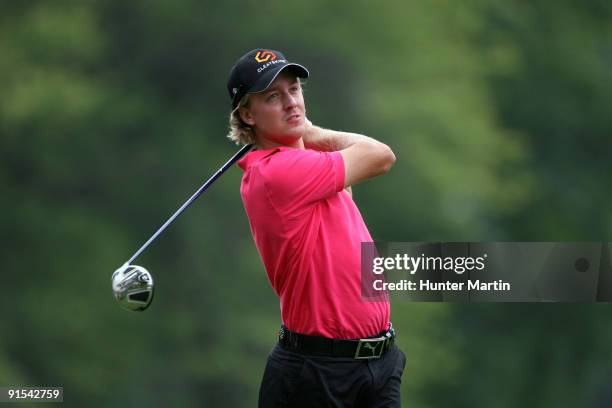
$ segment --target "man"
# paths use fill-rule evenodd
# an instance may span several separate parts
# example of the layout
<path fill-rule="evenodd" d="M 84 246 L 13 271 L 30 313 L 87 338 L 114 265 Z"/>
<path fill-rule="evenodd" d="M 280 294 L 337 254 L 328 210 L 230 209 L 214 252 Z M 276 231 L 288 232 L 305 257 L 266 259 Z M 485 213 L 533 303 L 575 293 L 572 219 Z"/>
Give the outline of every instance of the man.
<path fill-rule="evenodd" d="M 388 146 L 366 136 L 320 129 L 307 120 L 300 79 L 308 77 L 308 71 L 301 65 L 288 62 L 280 51 L 255 49 L 242 56 L 231 69 L 228 87 L 233 109 L 230 118 L 230 139 L 245 144 L 254 143 L 256 148 L 237 163 L 244 171 L 241 187 L 241 194 L 255 242 L 272 286 L 280 300 L 282 323 L 279 341 L 269 356 L 260 390 L 259 407 L 353 407 L 400 407 L 400 383 L 406 357 L 394 344 L 394 333 L 390 325 L 388 301 L 368 302 L 361 298 L 360 244 L 372 239 L 351 196 L 351 186 L 361 181 L 387 173 L 396 158 Z"/>

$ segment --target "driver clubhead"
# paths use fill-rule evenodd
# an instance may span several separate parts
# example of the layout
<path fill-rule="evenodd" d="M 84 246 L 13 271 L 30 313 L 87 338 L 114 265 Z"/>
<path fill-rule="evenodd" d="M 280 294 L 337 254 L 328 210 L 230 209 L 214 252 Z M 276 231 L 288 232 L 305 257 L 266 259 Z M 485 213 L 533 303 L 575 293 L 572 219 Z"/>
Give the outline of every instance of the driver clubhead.
<path fill-rule="evenodd" d="M 153 299 L 154 291 L 154 282 L 151 274 L 143 267 L 135 265 L 124 265 L 113 273 L 111 280 L 113 293 L 120 306 L 125 309 L 131 311 L 144 311 L 149 307 Z"/>

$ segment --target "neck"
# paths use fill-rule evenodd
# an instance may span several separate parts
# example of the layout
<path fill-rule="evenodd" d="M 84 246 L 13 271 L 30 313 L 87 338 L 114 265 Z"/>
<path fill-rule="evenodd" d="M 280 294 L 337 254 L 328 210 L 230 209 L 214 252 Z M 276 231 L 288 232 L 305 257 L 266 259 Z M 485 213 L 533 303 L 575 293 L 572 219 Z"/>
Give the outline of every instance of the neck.
<path fill-rule="evenodd" d="M 274 148 L 279 147 L 287 147 L 301 149 L 305 149 L 304 144 L 302 137 L 293 140 L 289 140 L 285 143 L 280 143 L 280 142 L 264 138 L 257 139 L 256 145 L 258 150 L 265 150 Z"/>

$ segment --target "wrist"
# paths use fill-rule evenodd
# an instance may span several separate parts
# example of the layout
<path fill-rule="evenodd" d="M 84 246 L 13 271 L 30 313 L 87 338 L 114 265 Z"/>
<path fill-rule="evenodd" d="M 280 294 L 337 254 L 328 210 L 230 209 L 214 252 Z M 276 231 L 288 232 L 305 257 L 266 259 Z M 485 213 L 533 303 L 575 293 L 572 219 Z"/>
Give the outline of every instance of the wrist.
<path fill-rule="evenodd" d="M 305 117 L 305 125 L 303 138 L 304 146 L 310 149 L 323 151 L 323 141 L 321 138 L 321 128 L 315 126 L 310 120 Z"/>

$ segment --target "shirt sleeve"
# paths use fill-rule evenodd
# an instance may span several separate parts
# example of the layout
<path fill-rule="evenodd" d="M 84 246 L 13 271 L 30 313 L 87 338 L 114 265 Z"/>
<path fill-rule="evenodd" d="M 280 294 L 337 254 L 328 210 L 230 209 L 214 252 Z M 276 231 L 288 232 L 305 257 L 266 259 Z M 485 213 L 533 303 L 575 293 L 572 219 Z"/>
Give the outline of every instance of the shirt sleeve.
<path fill-rule="evenodd" d="M 339 152 L 321 152 L 310 150 L 293 149 L 280 152 L 272 157 L 266 169 L 265 176 L 265 182 L 269 197 L 276 209 L 284 213 L 298 210 L 304 208 L 330 197 L 343 190 L 344 186 L 345 171 L 343 158 Z"/>

